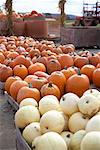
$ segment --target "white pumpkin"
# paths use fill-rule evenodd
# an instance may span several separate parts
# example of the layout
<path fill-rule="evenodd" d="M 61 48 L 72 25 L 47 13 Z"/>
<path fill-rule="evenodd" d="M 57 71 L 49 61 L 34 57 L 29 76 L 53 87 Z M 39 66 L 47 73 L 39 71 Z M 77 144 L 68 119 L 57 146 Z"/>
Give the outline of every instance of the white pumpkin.
<path fill-rule="evenodd" d="M 62 138 L 63 138 L 66 143 L 67 147 L 69 148 L 70 139 L 71 139 L 73 135 L 74 134 L 68 131 L 65 131 L 61 133 Z"/>
<path fill-rule="evenodd" d="M 47 112 L 41 117 L 40 122 L 41 132 L 44 133 L 52 131 L 60 133 L 63 131 L 65 125 L 65 121 L 63 115 L 59 112 L 55 110 L 52 110 Z"/>
<path fill-rule="evenodd" d="M 81 142 L 83 138 L 86 134 L 86 131 L 84 130 L 80 130 L 78 131 L 71 137 L 69 146 L 71 150 L 80 150 L 81 148 Z"/>
<path fill-rule="evenodd" d="M 34 140 L 33 145 L 32 143 L 33 150 L 68 150 L 66 143 L 64 140 L 58 133 L 54 132 L 50 132 L 46 133 L 39 138 L 36 142 Z M 34 142 L 36 143 L 35 145 Z"/>
<path fill-rule="evenodd" d="M 41 137 L 42 136 L 39 136 L 35 138 L 32 142 L 32 148 L 33 150 L 37 150 L 38 147 L 37 146 L 38 143 Z"/>
<path fill-rule="evenodd" d="M 88 122 L 86 126 L 86 130 L 87 132 L 96 131 L 100 131 L 100 115 L 95 115 L 97 116 L 92 117 Z"/>
<path fill-rule="evenodd" d="M 81 97 L 79 103 L 78 101 L 78 105 L 80 112 L 90 117 L 97 113 L 99 109 L 100 105 L 99 102 L 96 97 L 91 94 L 88 94 L 84 95 Z"/>
<path fill-rule="evenodd" d="M 81 150 L 100 150 L 100 132 L 94 131 L 92 132 L 90 132 L 85 135 L 81 143 Z"/>
<path fill-rule="evenodd" d="M 100 94 L 100 92 L 96 89 L 87 89 L 89 90 L 85 91 L 83 95 L 90 94 L 96 97 L 98 97 Z"/>
<path fill-rule="evenodd" d="M 24 106 L 22 107 L 16 112 L 15 117 L 15 123 L 18 128 L 23 128 L 29 124 L 33 122 L 39 122 L 40 120 L 40 114 L 38 110 L 35 106 L 27 105 L 29 106 Z"/>
<path fill-rule="evenodd" d="M 63 95 L 60 100 L 60 105 L 63 112 L 67 115 L 71 115 L 76 112 L 78 112 L 78 104 L 79 98 L 76 94 L 72 93 L 68 93 L 64 95 Z"/>
<path fill-rule="evenodd" d="M 69 119 L 68 125 L 69 129 L 72 133 L 74 133 L 78 131 L 83 129 L 84 130 L 86 126 L 89 119 L 90 118 L 85 117 L 81 112 L 76 112 L 78 113 L 74 113 Z"/>
<path fill-rule="evenodd" d="M 61 113 L 63 116 L 65 121 L 65 125 L 63 130 L 66 131 L 68 130 L 68 123 L 69 117 L 62 112 Z"/>
<path fill-rule="evenodd" d="M 23 131 L 22 135 L 27 142 L 27 143 L 31 145 L 33 140 L 37 137 L 41 135 L 40 127 L 40 123 L 36 122 L 34 122 L 25 127 L 25 129 Z"/>
<path fill-rule="evenodd" d="M 61 111 L 60 105 L 58 100 L 56 96 L 52 95 L 46 95 L 48 96 L 44 96 L 39 102 L 39 110 L 42 115 L 48 111 L 53 110 Z"/>
<path fill-rule="evenodd" d="M 38 107 L 38 104 L 36 100 L 32 98 L 26 98 L 24 99 L 20 102 L 19 107 L 27 106 L 28 105 L 32 105 L 36 107 Z"/>

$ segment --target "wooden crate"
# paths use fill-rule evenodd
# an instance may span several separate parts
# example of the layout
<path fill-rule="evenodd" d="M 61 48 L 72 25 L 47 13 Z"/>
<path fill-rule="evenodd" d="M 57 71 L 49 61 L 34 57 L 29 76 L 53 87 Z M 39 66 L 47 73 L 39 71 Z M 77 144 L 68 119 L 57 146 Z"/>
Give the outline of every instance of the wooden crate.
<path fill-rule="evenodd" d="M 61 30 L 61 44 L 67 44 L 71 43 L 75 45 L 75 47 L 91 47 L 96 46 L 100 47 L 100 28 L 98 27 L 71 27 L 65 28 L 67 27 L 62 27 Z"/>

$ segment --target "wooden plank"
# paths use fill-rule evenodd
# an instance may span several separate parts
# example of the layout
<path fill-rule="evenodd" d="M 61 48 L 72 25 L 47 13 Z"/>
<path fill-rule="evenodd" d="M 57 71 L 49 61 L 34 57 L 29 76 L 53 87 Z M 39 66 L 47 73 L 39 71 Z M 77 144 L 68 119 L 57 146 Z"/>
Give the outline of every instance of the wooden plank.
<path fill-rule="evenodd" d="M 31 150 L 31 149 L 27 143 L 23 138 L 19 129 L 16 127 L 16 150 Z"/>
<path fill-rule="evenodd" d="M 4 94 L 4 90 L 5 82 L 1 82 L 0 80 L 0 94 Z"/>
<path fill-rule="evenodd" d="M 19 108 L 19 106 L 17 102 L 9 95 L 7 94 L 9 93 L 5 92 L 5 95 L 9 104 L 13 107 L 16 112 Z"/>

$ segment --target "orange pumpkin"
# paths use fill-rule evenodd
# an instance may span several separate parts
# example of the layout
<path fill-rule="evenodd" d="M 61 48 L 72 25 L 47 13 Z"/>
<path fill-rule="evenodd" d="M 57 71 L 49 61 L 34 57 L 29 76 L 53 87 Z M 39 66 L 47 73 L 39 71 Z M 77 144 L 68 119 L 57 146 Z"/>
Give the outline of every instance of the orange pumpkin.
<path fill-rule="evenodd" d="M 28 83 L 32 83 L 33 78 L 36 78 L 38 76 L 34 75 L 29 75 L 25 77 L 24 81 L 26 81 Z"/>
<path fill-rule="evenodd" d="M 23 79 L 28 75 L 28 71 L 26 67 L 24 65 L 20 64 L 21 65 L 17 65 L 13 68 L 13 72 L 15 76 L 19 76 L 22 80 Z"/>
<path fill-rule="evenodd" d="M 46 68 L 44 64 L 37 62 L 34 64 L 30 65 L 28 69 L 29 73 L 29 74 L 33 74 L 37 71 L 41 71 L 46 72 Z"/>
<path fill-rule="evenodd" d="M 5 55 L 4 57 L 3 53 L 0 52 L 0 63 L 3 63 L 5 59 Z"/>
<path fill-rule="evenodd" d="M 96 67 L 99 62 L 100 64 L 100 56 L 97 54 L 92 53 L 92 56 L 89 57 L 89 60 L 90 64 L 94 65 Z"/>
<path fill-rule="evenodd" d="M 93 82 L 95 86 L 100 88 L 100 68 L 98 68 L 94 70 L 93 75 Z"/>
<path fill-rule="evenodd" d="M 83 67 L 84 65 L 89 64 L 89 61 L 87 57 L 77 56 L 79 57 L 76 57 L 74 61 L 74 65 L 79 68 Z"/>
<path fill-rule="evenodd" d="M 12 77 L 8 77 L 5 83 L 5 92 L 6 90 L 9 95 L 10 93 L 10 87 L 13 82 L 19 80 L 21 80 L 21 78 L 17 76 L 10 76 Z"/>
<path fill-rule="evenodd" d="M 52 73 L 51 74 L 48 78 L 48 81 L 58 86 L 58 87 L 60 90 L 62 96 L 64 93 L 66 81 L 66 79 L 64 75 L 61 71 L 56 71 Z"/>
<path fill-rule="evenodd" d="M 68 67 L 73 66 L 74 65 L 73 58 L 68 54 L 60 54 L 58 57 L 58 61 L 60 62 L 62 70 L 65 66 Z"/>
<path fill-rule="evenodd" d="M 33 74 L 39 77 L 43 77 L 48 78 L 50 76 L 46 73 L 41 71 L 37 71 Z"/>
<path fill-rule="evenodd" d="M 35 48 L 36 49 L 32 48 L 31 49 L 29 52 L 30 57 L 32 58 L 37 55 L 38 57 L 40 55 L 40 51 L 39 50 Z"/>
<path fill-rule="evenodd" d="M 20 103 L 23 99 L 28 98 L 33 98 L 37 101 L 41 100 L 40 99 L 40 93 L 38 89 L 30 87 L 24 87 L 20 88 L 20 89 L 17 95 L 17 102 Z"/>
<path fill-rule="evenodd" d="M 43 97 L 47 95 L 53 95 L 57 97 L 59 100 L 61 96 L 59 88 L 54 84 L 50 82 L 51 83 L 44 84 L 41 89 L 40 91 L 41 93 L 42 98 Z"/>
<path fill-rule="evenodd" d="M 92 79 L 93 73 L 96 68 L 96 67 L 90 64 L 86 64 L 88 65 L 84 65 L 81 69 L 81 73 L 87 75 L 90 81 L 91 83 L 92 81 Z"/>
<path fill-rule="evenodd" d="M 8 79 L 7 78 L 13 75 L 13 71 L 11 67 L 10 69 L 9 65 L 8 67 L 4 65 L 3 64 L 0 68 L 0 81 L 4 82 Z"/>
<path fill-rule="evenodd" d="M 34 88 L 38 88 L 36 89 L 40 90 L 42 86 L 48 82 L 48 80 L 46 78 L 42 77 L 34 77 L 31 81 L 32 87 Z"/>
<path fill-rule="evenodd" d="M 19 54 L 16 52 L 14 51 L 10 53 L 7 55 L 7 58 L 10 58 L 15 59 Z"/>
<path fill-rule="evenodd" d="M 66 82 L 68 79 L 68 78 L 75 74 L 76 74 L 76 72 L 74 68 L 70 67 L 69 68 L 65 68 L 62 70 L 61 71 L 65 76 L 66 78 Z"/>
<path fill-rule="evenodd" d="M 22 64 L 28 68 L 31 64 L 31 61 L 29 57 L 26 57 L 22 55 L 20 55 L 16 57 L 14 61 L 15 66 L 21 64 Z"/>
<path fill-rule="evenodd" d="M 19 89 L 25 86 L 29 87 L 28 86 L 28 83 L 24 81 L 20 80 L 16 80 L 18 81 L 15 81 L 11 84 L 10 89 L 10 94 L 13 98 L 15 101 L 17 98 L 17 96 Z"/>
<path fill-rule="evenodd" d="M 48 61 L 47 64 L 47 70 L 48 74 L 50 74 L 55 71 L 60 71 L 61 70 L 61 66 L 58 60 L 54 59 L 52 59 Z"/>
<path fill-rule="evenodd" d="M 82 96 L 85 91 L 89 89 L 90 86 L 89 79 L 85 74 L 81 74 L 80 73 L 73 75 L 70 77 L 69 78 L 66 83 L 66 92 L 71 92 L 77 94 L 80 98 Z"/>

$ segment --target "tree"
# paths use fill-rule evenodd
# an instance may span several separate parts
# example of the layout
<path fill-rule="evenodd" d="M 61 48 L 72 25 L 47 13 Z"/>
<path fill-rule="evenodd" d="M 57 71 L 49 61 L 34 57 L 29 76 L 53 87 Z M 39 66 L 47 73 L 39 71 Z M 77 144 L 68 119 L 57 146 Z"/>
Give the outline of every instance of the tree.
<path fill-rule="evenodd" d="M 7 26 L 8 24 L 7 29 L 7 33 L 8 35 L 12 35 L 13 33 L 13 27 L 12 14 L 12 0 L 6 0 L 5 7 L 6 12 L 7 16 Z"/>
<path fill-rule="evenodd" d="M 65 14 L 65 6 L 66 0 L 59 0 L 59 4 L 58 5 L 61 12 L 60 17 L 60 23 L 62 27 L 64 26 Z"/>

